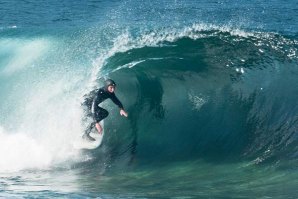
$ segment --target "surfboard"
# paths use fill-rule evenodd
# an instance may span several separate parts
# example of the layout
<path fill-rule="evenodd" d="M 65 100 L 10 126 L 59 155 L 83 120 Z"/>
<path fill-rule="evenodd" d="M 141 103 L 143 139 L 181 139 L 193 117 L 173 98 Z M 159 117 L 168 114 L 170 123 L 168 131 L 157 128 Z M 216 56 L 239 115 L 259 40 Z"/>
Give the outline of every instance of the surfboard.
<path fill-rule="evenodd" d="M 94 133 L 90 133 L 90 136 L 94 138 L 96 140 L 94 141 L 89 141 L 85 139 L 84 139 L 81 137 L 75 141 L 73 145 L 75 147 L 73 148 L 80 149 L 94 149 L 100 146 L 101 145 L 104 134 L 104 130 L 102 133 L 102 134 L 97 133 L 99 132 Z"/>

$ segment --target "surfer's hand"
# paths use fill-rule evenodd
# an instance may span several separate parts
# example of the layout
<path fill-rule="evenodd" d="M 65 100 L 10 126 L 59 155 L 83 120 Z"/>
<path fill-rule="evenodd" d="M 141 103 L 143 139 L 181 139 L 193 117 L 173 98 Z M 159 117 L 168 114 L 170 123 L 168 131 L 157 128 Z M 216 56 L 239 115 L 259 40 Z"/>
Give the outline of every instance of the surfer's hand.
<path fill-rule="evenodd" d="M 120 111 L 120 115 L 123 116 L 128 117 L 128 115 L 122 108 Z"/>

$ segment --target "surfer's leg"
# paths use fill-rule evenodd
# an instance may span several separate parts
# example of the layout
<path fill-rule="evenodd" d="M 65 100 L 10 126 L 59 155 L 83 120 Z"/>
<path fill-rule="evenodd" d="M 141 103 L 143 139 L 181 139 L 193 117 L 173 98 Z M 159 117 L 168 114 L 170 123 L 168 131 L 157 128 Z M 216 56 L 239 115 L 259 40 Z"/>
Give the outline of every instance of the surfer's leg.
<path fill-rule="evenodd" d="M 95 141 L 95 139 L 89 135 L 94 127 L 95 127 L 95 123 L 94 121 L 92 122 L 90 121 L 94 120 L 89 118 L 91 117 L 92 118 L 92 113 L 88 110 L 90 109 L 84 109 L 84 114 L 85 114 L 83 118 L 83 122 L 85 123 L 89 123 L 85 130 L 84 134 L 83 134 L 82 138 L 89 141 Z"/>
<path fill-rule="evenodd" d="M 91 132 L 91 131 L 95 126 L 95 122 L 91 122 L 87 127 L 85 131 L 86 132 L 84 133 L 89 135 Z"/>
<path fill-rule="evenodd" d="M 92 129 L 94 128 L 95 124 L 95 122 L 91 122 L 86 129 L 85 132 L 82 137 L 87 140 L 91 141 L 95 141 L 95 139 L 88 134 L 90 134 Z"/>
<path fill-rule="evenodd" d="M 97 130 L 99 134 L 102 134 L 102 128 L 99 122 L 95 124 Z"/>
<path fill-rule="evenodd" d="M 82 137 L 84 137 L 82 138 L 90 141 L 95 141 L 95 139 L 88 134 L 90 134 L 92 129 L 94 128 L 95 124 L 95 122 L 93 122 L 89 124 L 85 131 L 85 132 Z"/>
<path fill-rule="evenodd" d="M 99 107 L 97 111 L 94 115 L 94 118 L 96 122 L 95 126 L 99 134 L 101 134 L 103 129 L 102 128 L 101 124 L 100 126 L 100 121 L 107 117 L 109 114 L 110 113 L 106 110 L 100 107 Z"/>

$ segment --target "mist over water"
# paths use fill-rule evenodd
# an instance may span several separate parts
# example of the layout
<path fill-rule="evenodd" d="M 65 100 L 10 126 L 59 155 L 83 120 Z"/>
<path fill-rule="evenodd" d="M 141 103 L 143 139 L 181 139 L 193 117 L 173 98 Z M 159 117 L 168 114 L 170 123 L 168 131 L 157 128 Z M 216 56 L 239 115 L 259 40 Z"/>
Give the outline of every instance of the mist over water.
<path fill-rule="evenodd" d="M 173 197 L 208 198 L 253 198 L 257 197 L 294 198 L 297 194 L 297 115 L 298 109 L 297 74 L 297 19 L 295 12 L 296 2 L 285 4 L 275 2 L 257 4 L 219 1 L 215 2 L 167 1 L 150 2 L 132 1 L 112 2 L 108 1 L 66 2 L 55 1 L 50 4 L 19 3 L 15 6 L 10 2 L 1 3 L 0 15 L 3 19 L 0 24 L 0 184 L 2 197 L 37 197 L 56 197 L 83 198 L 90 197 L 113 198 L 169 198 Z M 79 150 L 73 146 L 83 133 L 87 123 L 82 120 L 84 113 L 81 104 L 84 100 L 84 95 L 101 86 L 103 79 L 109 77 L 117 82 L 116 93 L 130 115 L 127 119 L 120 116 L 118 108 L 109 100 L 102 105 L 111 113 L 104 123 L 105 135 L 102 146 L 94 150 Z"/>

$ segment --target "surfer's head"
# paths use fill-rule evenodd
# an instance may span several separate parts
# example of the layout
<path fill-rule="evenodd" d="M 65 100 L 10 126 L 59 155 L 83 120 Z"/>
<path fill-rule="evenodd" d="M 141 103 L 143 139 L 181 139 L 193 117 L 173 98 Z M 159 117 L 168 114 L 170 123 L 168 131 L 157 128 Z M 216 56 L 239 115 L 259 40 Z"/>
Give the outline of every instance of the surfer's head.
<path fill-rule="evenodd" d="M 116 84 L 113 80 L 109 79 L 108 78 L 105 82 L 105 89 L 111 93 L 113 93 L 115 90 Z"/>

